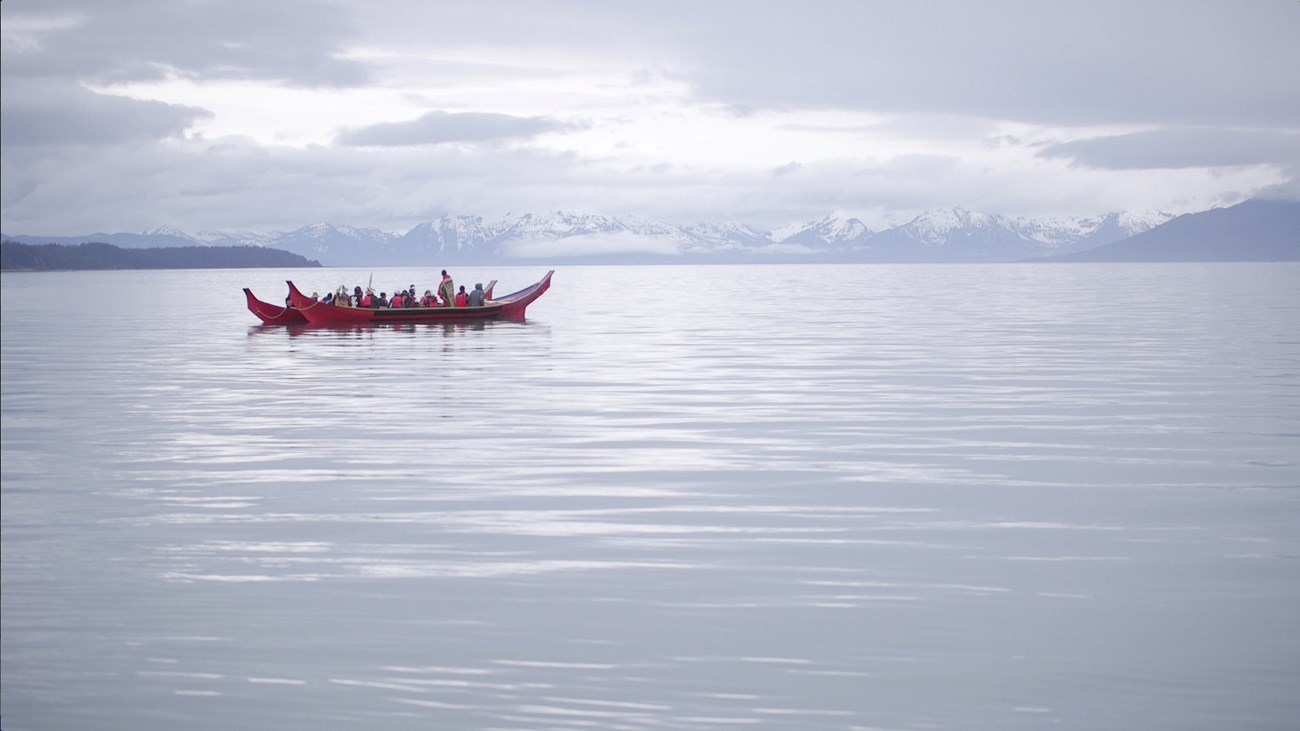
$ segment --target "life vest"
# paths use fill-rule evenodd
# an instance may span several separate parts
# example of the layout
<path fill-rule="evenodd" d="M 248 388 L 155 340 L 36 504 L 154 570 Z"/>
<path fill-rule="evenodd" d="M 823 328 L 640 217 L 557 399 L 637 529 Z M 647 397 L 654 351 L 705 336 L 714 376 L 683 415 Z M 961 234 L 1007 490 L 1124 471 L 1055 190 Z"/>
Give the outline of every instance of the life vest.
<path fill-rule="evenodd" d="M 466 293 L 460 291 L 455 297 L 455 306 L 460 307 L 464 307 L 468 306 L 468 297 Z"/>

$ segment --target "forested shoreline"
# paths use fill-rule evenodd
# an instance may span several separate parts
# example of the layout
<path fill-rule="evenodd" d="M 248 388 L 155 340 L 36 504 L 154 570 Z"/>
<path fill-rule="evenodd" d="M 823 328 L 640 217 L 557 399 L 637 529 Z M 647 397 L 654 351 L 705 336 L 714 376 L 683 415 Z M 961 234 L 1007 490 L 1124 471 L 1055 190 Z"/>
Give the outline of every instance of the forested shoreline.
<path fill-rule="evenodd" d="M 178 269 L 320 267 L 320 263 L 287 251 L 253 246 L 203 246 L 127 249 L 104 243 L 87 243 L 74 245 L 54 244 L 26 244 L 5 240 L 0 245 L 0 269 L 10 271 Z"/>

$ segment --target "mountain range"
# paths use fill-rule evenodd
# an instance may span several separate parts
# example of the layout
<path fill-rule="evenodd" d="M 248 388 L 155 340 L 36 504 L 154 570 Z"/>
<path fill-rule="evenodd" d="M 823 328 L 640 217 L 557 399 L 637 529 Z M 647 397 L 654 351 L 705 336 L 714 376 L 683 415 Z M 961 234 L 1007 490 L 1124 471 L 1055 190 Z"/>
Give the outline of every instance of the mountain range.
<path fill-rule="evenodd" d="M 1122 262 L 1191 261 L 1300 261 L 1300 203 L 1276 200 L 1252 200 L 1230 207 L 1182 216 L 1118 242 L 1111 243 L 1053 258 L 1062 261 Z"/>
<path fill-rule="evenodd" d="M 744 224 L 710 222 L 681 226 L 637 217 L 565 212 L 511 214 L 493 221 L 474 215 L 446 215 L 416 226 L 401 234 L 322 222 L 284 233 L 202 232 L 193 235 L 170 227 L 139 233 L 94 234 L 76 237 L 4 236 L 8 240 L 31 244 L 101 242 L 123 247 L 254 246 L 282 249 L 330 266 L 386 266 L 546 262 L 599 263 L 692 262 L 707 263 L 829 261 L 840 262 L 1006 262 L 1026 260 L 1300 260 L 1300 201 L 1250 201 L 1233 207 L 1174 217 L 1164 213 L 1137 214 L 1124 212 L 1081 218 L 1013 218 L 958 208 L 931 210 L 900 226 L 874 232 L 859 219 L 839 213 L 766 232 Z"/>

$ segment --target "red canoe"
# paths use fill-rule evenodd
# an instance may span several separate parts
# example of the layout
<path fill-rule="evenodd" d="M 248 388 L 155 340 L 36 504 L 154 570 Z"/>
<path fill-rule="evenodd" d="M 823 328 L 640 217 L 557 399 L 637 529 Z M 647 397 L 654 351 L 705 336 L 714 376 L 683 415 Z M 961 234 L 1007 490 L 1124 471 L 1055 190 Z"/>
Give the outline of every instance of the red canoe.
<path fill-rule="evenodd" d="M 308 324 L 308 320 L 298 308 L 291 306 L 282 306 L 268 303 L 256 298 L 249 288 L 244 288 L 248 309 L 260 319 L 266 325 L 303 325 Z M 485 298 L 491 299 L 497 280 L 492 280 L 485 291 Z"/>
<path fill-rule="evenodd" d="M 303 316 L 310 325 L 339 326 L 392 323 L 412 323 L 499 319 L 518 320 L 524 318 L 526 308 L 549 288 L 553 269 L 539 281 L 519 291 L 497 299 L 488 299 L 484 305 L 475 307 L 434 307 L 382 308 L 378 309 L 340 306 L 318 302 L 301 293 L 292 281 L 288 281 L 291 307 Z"/>
<path fill-rule="evenodd" d="M 248 307 L 250 311 L 268 325 L 283 325 L 306 324 L 307 320 L 300 311 L 292 307 L 275 305 L 261 301 L 255 297 L 249 288 L 244 288 Z"/>

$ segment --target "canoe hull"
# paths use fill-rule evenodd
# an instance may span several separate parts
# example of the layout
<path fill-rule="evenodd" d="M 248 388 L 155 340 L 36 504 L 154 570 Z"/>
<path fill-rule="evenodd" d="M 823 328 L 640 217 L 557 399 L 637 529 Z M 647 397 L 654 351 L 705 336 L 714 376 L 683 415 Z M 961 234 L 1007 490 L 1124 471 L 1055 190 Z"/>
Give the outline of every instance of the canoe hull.
<path fill-rule="evenodd" d="M 309 324 L 321 326 L 345 326 L 498 320 L 519 320 L 524 319 L 526 308 L 549 288 L 553 269 L 538 282 L 524 289 L 478 307 L 436 307 L 384 308 L 377 309 L 339 306 L 318 302 L 303 294 L 292 281 L 288 281 L 291 307 L 302 315 Z"/>
<path fill-rule="evenodd" d="M 286 325 L 305 324 L 309 321 L 300 311 L 292 307 L 279 306 L 259 300 L 253 294 L 249 288 L 244 288 L 248 309 L 266 325 Z"/>

